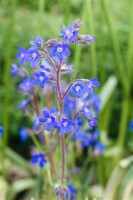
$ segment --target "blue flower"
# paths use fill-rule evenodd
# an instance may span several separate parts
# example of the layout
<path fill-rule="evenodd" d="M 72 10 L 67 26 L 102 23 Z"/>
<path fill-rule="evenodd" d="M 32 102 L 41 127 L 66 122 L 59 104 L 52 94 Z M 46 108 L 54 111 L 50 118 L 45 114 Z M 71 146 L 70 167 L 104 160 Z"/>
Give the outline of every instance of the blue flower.
<path fill-rule="evenodd" d="M 130 130 L 133 131 L 133 119 L 132 119 L 129 126 Z"/>
<path fill-rule="evenodd" d="M 51 71 L 49 67 L 47 67 L 44 65 L 40 65 L 40 68 L 45 71 L 48 72 L 50 72 Z"/>
<path fill-rule="evenodd" d="M 31 62 L 30 63 L 30 65 L 32 68 L 36 67 L 39 61 L 39 55 L 38 50 L 34 48 L 31 48 L 27 50 L 26 53 L 26 57 L 27 61 Z"/>
<path fill-rule="evenodd" d="M 55 118 L 48 113 L 50 112 L 44 111 L 43 112 L 43 117 L 40 117 L 39 120 L 40 122 L 45 123 L 45 128 L 47 131 L 51 131 L 52 129 L 55 125 Z"/>
<path fill-rule="evenodd" d="M 66 97 L 64 100 L 64 110 L 65 116 L 69 117 L 68 118 L 72 117 L 73 113 L 73 112 L 76 108 L 76 101 L 73 99 Z"/>
<path fill-rule="evenodd" d="M 75 83 L 71 89 L 71 93 L 78 98 L 79 98 L 83 97 L 86 92 L 85 89 L 84 84 L 79 83 Z"/>
<path fill-rule="evenodd" d="M 45 72 L 34 72 L 35 77 L 36 76 L 34 80 L 34 84 L 39 84 L 41 88 L 44 88 L 44 85 L 49 82 L 49 78 L 46 74 Z"/>
<path fill-rule="evenodd" d="M 36 40 L 31 40 L 30 43 L 32 46 L 32 47 L 36 48 L 34 47 L 42 47 L 43 45 L 43 40 L 41 36 L 38 36 L 34 39 Z"/>
<path fill-rule="evenodd" d="M 61 35 L 59 36 L 63 37 L 66 43 L 73 42 L 74 42 L 75 38 L 77 38 L 78 34 L 78 29 L 75 29 L 74 27 L 74 23 L 71 23 L 69 27 L 70 28 L 65 28 L 67 27 L 63 24 L 62 26 Z"/>
<path fill-rule="evenodd" d="M 14 76 L 12 77 L 16 78 L 19 72 L 19 68 L 18 68 L 17 64 L 13 63 L 12 66 L 11 71 L 10 69 L 10 73 Z"/>
<path fill-rule="evenodd" d="M 75 122 L 71 120 L 66 119 L 62 119 L 62 120 L 59 124 L 60 131 L 59 131 L 61 135 L 65 134 L 66 133 L 72 133 L 74 130 L 75 126 Z"/>
<path fill-rule="evenodd" d="M 28 137 L 27 129 L 25 127 L 21 127 L 21 129 L 19 131 L 19 135 L 21 139 L 22 143 L 23 142 L 27 141 Z"/>
<path fill-rule="evenodd" d="M 26 61 L 27 63 L 26 52 L 28 50 L 22 47 L 19 47 L 18 50 L 19 50 L 17 54 L 16 53 L 16 57 L 20 59 L 19 62 L 20 65 L 24 64 Z"/>
<path fill-rule="evenodd" d="M 3 126 L 0 126 L 0 138 L 1 138 L 4 130 Z"/>
<path fill-rule="evenodd" d="M 34 165 L 38 164 L 40 168 L 44 168 L 45 164 L 46 166 L 47 161 L 44 154 L 43 153 L 39 153 L 39 154 L 32 155 L 31 163 Z"/>
<path fill-rule="evenodd" d="M 68 48 L 70 47 L 66 44 L 56 44 L 52 49 L 51 47 L 51 52 L 50 50 L 49 55 L 52 57 L 57 56 L 60 61 L 62 61 L 66 58 L 65 57 L 71 56 L 69 55 L 71 54 Z"/>
<path fill-rule="evenodd" d="M 89 105 L 84 104 L 81 111 L 86 118 L 93 116 L 92 115 L 92 111 Z"/>
<path fill-rule="evenodd" d="M 80 35 L 76 38 L 75 39 L 74 43 L 77 44 L 83 44 L 90 45 L 90 43 L 95 41 L 95 37 L 90 35 Z"/>
<path fill-rule="evenodd" d="M 88 44 L 95 41 L 95 37 L 90 35 L 84 35 L 85 38 L 88 43 Z"/>
<path fill-rule="evenodd" d="M 40 123 L 39 118 L 41 116 L 36 116 L 34 120 L 33 129 L 36 130 L 40 127 Z"/>
<path fill-rule="evenodd" d="M 25 100 L 21 101 L 17 108 L 20 109 L 25 109 L 31 100 L 32 99 L 28 98 Z"/>
<path fill-rule="evenodd" d="M 51 106 L 49 109 L 50 113 L 52 114 L 57 112 L 57 108 L 55 106 Z"/>
<path fill-rule="evenodd" d="M 76 200 L 76 197 L 77 189 L 70 184 L 67 185 L 67 186 L 69 190 L 69 192 L 67 192 L 65 197 L 66 199 L 66 200 L 70 199 L 68 200 Z"/>
<path fill-rule="evenodd" d="M 99 96 L 95 94 L 91 95 L 88 101 L 89 102 L 91 106 L 97 114 L 98 113 L 99 113 L 101 105 L 101 100 Z"/>
<path fill-rule="evenodd" d="M 31 92 L 31 90 L 32 90 L 34 86 L 34 82 L 33 78 L 29 77 L 31 78 L 25 78 L 21 81 L 23 82 L 19 84 L 19 89 L 25 92 Z"/>
<path fill-rule="evenodd" d="M 97 127 L 97 123 L 98 117 L 92 117 L 92 118 L 88 120 L 89 125 L 90 129 L 93 129 L 96 125 Z"/>
<path fill-rule="evenodd" d="M 89 134 L 85 133 L 82 133 L 80 129 L 77 129 L 73 136 L 73 138 L 72 138 L 74 141 L 79 140 L 81 144 L 82 149 L 83 148 L 88 147 L 92 145 L 92 140 Z"/>
<path fill-rule="evenodd" d="M 101 144 L 103 143 L 97 142 L 96 143 L 94 146 L 94 153 L 100 155 L 98 154 L 102 154 L 105 150 L 105 145 Z"/>
<path fill-rule="evenodd" d="M 86 83 L 85 82 L 86 92 L 89 94 L 93 94 L 93 87 L 96 87 L 100 85 L 98 78 L 94 78 L 90 80 Z"/>

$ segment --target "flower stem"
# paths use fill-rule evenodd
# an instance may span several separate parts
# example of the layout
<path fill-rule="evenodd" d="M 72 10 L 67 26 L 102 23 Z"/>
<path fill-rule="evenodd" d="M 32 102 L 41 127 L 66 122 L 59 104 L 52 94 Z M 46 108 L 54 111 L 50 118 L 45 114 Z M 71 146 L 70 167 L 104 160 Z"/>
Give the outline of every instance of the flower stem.
<path fill-rule="evenodd" d="M 65 170 L 66 156 L 66 149 L 64 141 L 64 136 L 62 135 L 60 135 L 60 141 L 62 153 L 62 184 L 66 183 L 65 182 Z"/>
<path fill-rule="evenodd" d="M 59 99 L 59 111 L 62 116 L 63 113 L 63 107 L 64 103 L 62 94 L 60 84 L 60 74 L 62 62 L 61 61 L 57 71 L 57 96 L 58 94 L 57 98 Z M 63 185 L 65 181 L 65 171 L 66 155 L 66 148 L 64 140 L 64 135 L 60 135 L 60 143 L 62 155 L 62 175 L 61 180 Z"/>
<path fill-rule="evenodd" d="M 35 94 L 33 94 L 32 98 L 33 100 L 34 108 L 37 115 L 39 114 L 39 110 L 37 98 Z"/>
<path fill-rule="evenodd" d="M 50 157 L 51 165 L 55 173 L 57 178 L 60 178 L 55 164 L 53 155 L 54 143 L 53 138 L 53 134 L 51 131 L 50 138 Z"/>

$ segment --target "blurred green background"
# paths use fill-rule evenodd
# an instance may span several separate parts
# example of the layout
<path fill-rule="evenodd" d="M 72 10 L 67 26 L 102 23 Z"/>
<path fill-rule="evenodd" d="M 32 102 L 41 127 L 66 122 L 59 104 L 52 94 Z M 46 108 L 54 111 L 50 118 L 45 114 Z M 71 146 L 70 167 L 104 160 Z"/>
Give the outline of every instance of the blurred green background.
<path fill-rule="evenodd" d="M 70 61 L 74 63 L 74 69 L 78 72 L 76 76 L 87 78 L 99 77 L 101 85 L 97 93 L 102 97 L 102 110 L 99 117 L 99 126 L 102 142 L 108 146 L 105 158 L 102 158 L 101 165 L 98 167 L 102 167 L 102 172 L 111 170 L 111 166 L 116 166 L 123 157 L 130 157 L 133 152 L 133 135 L 129 130 L 129 124 L 132 117 L 133 119 L 133 85 L 132 81 L 133 77 L 133 0 L 76 0 L 14 0 L 0 0 L 0 77 L 0 124 L 5 127 L 5 132 L 3 141 L 5 146 L 8 144 L 14 149 L 19 152 L 23 152 L 21 143 L 18 138 L 18 130 L 22 124 L 29 124 L 28 118 L 26 121 L 21 113 L 16 108 L 21 99 L 21 97 L 17 90 L 17 84 L 10 75 L 11 64 L 16 61 L 15 55 L 17 51 L 18 46 L 29 47 L 29 41 L 36 36 L 40 35 L 46 39 L 57 37 L 59 34 L 62 23 L 69 25 L 70 22 L 78 18 L 84 21 L 84 25 L 81 29 L 80 33 L 84 33 L 96 36 L 96 40 L 90 47 L 82 46 L 76 46 L 72 47 L 72 57 Z M 100 178 L 101 182 L 105 185 L 109 178 L 110 171 L 107 176 Z M 105 161 L 109 162 L 111 158 L 113 162 L 104 166 Z M 17 140 L 19 144 L 15 144 Z"/>

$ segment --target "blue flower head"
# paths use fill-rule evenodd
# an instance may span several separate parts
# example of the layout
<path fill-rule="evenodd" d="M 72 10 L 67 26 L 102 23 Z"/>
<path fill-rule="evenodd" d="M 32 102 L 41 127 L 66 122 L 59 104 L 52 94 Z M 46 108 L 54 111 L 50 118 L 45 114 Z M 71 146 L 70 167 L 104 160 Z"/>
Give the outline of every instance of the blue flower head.
<path fill-rule="evenodd" d="M 34 86 L 34 81 L 32 77 L 28 78 L 25 78 L 21 81 L 23 82 L 19 84 L 19 89 L 22 90 L 22 91 L 27 93 L 32 91 L 32 90 Z"/>
<path fill-rule="evenodd" d="M 92 115 L 92 111 L 90 107 L 90 106 L 84 104 L 81 111 L 86 118 L 93 116 Z"/>
<path fill-rule="evenodd" d="M 19 68 L 18 68 L 17 64 L 13 63 L 12 66 L 11 71 L 10 69 L 10 73 L 14 76 L 12 77 L 16 78 L 19 72 Z"/>
<path fill-rule="evenodd" d="M 70 56 L 71 53 L 70 52 L 68 48 L 70 47 L 66 44 L 57 44 L 53 47 L 52 47 L 49 53 L 50 56 L 52 57 L 57 56 L 60 61 L 63 61 L 66 57 Z"/>
<path fill-rule="evenodd" d="M 27 50 L 26 53 L 26 57 L 27 61 L 31 62 L 30 63 L 30 65 L 32 68 L 36 67 L 39 61 L 39 54 L 37 49 L 35 48 L 31 48 Z"/>
<path fill-rule="evenodd" d="M 63 37 L 66 43 L 73 42 L 75 41 L 75 37 L 76 39 L 78 35 L 78 29 L 75 29 L 74 24 L 75 23 L 71 23 L 69 27 L 70 28 L 65 28 L 67 27 L 63 24 L 62 26 L 61 35 L 59 36 Z"/>
<path fill-rule="evenodd" d="M 64 100 L 64 112 L 67 117 L 72 117 L 73 112 L 76 108 L 76 101 L 74 99 L 66 97 Z"/>
<path fill-rule="evenodd" d="M 88 120 L 89 125 L 90 129 L 93 129 L 96 125 L 97 127 L 97 123 L 98 117 L 92 117 L 92 118 Z"/>
<path fill-rule="evenodd" d="M 98 87 L 100 84 L 98 78 L 94 78 L 90 80 L 86 83 L 85 82 L 86 92 L 89 94 L 93 94 L 93 89 L 94 87 Z"/>
<path fill-rule="evenodd" d="M 102 154 L 105 150 L 105 145 L 101 144 L 103 143 L 97 142 L 94 146 L 94 153 L 100 155 L 98 154 Z"/>
<path fill-rule="evenodd" d="M 75 83 L 72 88 L 71 90 L 71 94 L 72 94 L 78 98 L 82 98 L 84 95 L 86 91 L 85 90 L 84 84 L 80 83 Z"/>
<path fill-rule="evenodd" d="M 50 72 L 51 71 L 49 67 L 44 65 L 40 65 L 40 68 L 46 72 Z"/>
<path fill-rule="evenodd" d="M 83 133 L 82 134 L 81 129 L 77 128 L 77 129 L 74 134 L 72 138 L 74 141 L 78 141 L 76 140 L 80 141 L 82 149 L 86 147 L 90 147 L 92 144 L 92 140 L 89 134 L 87 133 Z"/>
<path fill-rule="evenodd" d="M 34 84 L 39 84 L 41 88 L 44 88 L 45 84 L 49 82 L 49 78 L 46 74 L 45 72 L 34 72 L 35 77 L 34 82 Z"/>
<path fill-rule="evenodd" d="M 72 133 L 74 130 L 75 126 L 75 122 L 71 120 L 65 119 L 61 119 L 63 120 L 59 123 L 60 125 L 59 124 L 60 131 L 59 131 L 61 135 L 67 133 Z"/>
<path fill-rule="evenodd" d="M 77 189 L 73 186 L 70 184 L 67 185 L 69 192 L 67 192 L 65 197 L 66 199 L 66 200 L 70 199 L 68 200 L 76 200 Z"/>
<path fill-rule="evenodd" d="M 89 101 L 89 102 L 91 106 L 97 114 L 98 113 L 100 112 L 101 104 L 101 100 L 99 96 L 95 94 L 94 94 L 90 96 Z"/>
<path fill-rule="evenodd" d="M 45 123 L 45 128 L 47 131 L 51 131 L 55 124 L 55 118 L 48 113 L 50 112 L 44 111 L 43 112 L 43 117 L 39 117 L 39 121 L 43 123 Z"/>
<path fill-rule="evenodd" d="M 31 40 L 30 43 L 34 49 L 36 47 L 37 48 L 38 47 L 42 47 L 43 45 L 43 40 L 41 36 L 38 36 L 34 39 L 36 40 Z"/>
<path fill-rule="evenodd" d="M 19 64 L 21 65 L 25 63 L 26 61 L 27 63 L 26 52 L 28 50 L 22 47 L 19 47 L 18 50 L 19 50 L 17 54 L 16 55 L 17 58 L 19 58 Z"/>
<path fill-rule="evenodd" d="M 34 165 L 38 164 L 40 168 L 44 168 L 47 162 L 47 161 L 44 154 L 43 153 L 39 153 L 39 154 L 32 155 L 31 163 Z"/>
<path fill-rule="evenodd" d="M 0 126 L 0 138 L 1 138 L 4 130 L 3 126 Z"/>
<path fill-rule="evenodd" d="M 31 100 L 32 99 L 28 98 L 25 100 L 21 101 L 17 108 L 20 109 L 25 109 Z"/>
<path fill-rule="evenodd" d="M 23 142 L 27 141 L 28 137 L 28 133 L 26 128 L 25 127 L 21 127 L 21 129 L 19 131 L 19 135 L 21 139 L 22 143 Z"/>
<path fill-rule="evenodd" d="M 129 126 L 130 130 L 133 131 L 133 119 L 132 119 Z"/>

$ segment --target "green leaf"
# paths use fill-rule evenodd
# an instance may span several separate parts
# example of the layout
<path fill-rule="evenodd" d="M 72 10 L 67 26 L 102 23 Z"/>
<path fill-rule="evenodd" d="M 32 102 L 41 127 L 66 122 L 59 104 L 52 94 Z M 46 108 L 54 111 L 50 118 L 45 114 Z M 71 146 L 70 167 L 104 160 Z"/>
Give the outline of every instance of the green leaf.
<path fill-rule="evenodd" d="M 29 173 L 32 173 L 31 167 L 30 166 L 26 160 L 19 155 L 9 148 L 6 149 L 6 154 L 7 158 L 9 158 L 12 162 L 25 171 Z"/>
<path fill-rule="evenodd" d="M 7 194 L 7 200 L 14 200 L 15 196 L 19 193 L 25 190 L 30 189 L 36 185 L 37 183 L 37 181 L 31 178 L 23 180 L 19 180 L 13 183 L 9 190 Z"/>
<path fill-rule="evenodd" d="M 116 88 L 117 84 L 117 78 L 114 76 L 110 76 L 106 82 L 103 86 L 99 94 L 99 97 L 100 95 L 102 105 L 101 106 L 101 111 L 103 111 L 108 102 L 111 97 L 113 93 Z"/>

